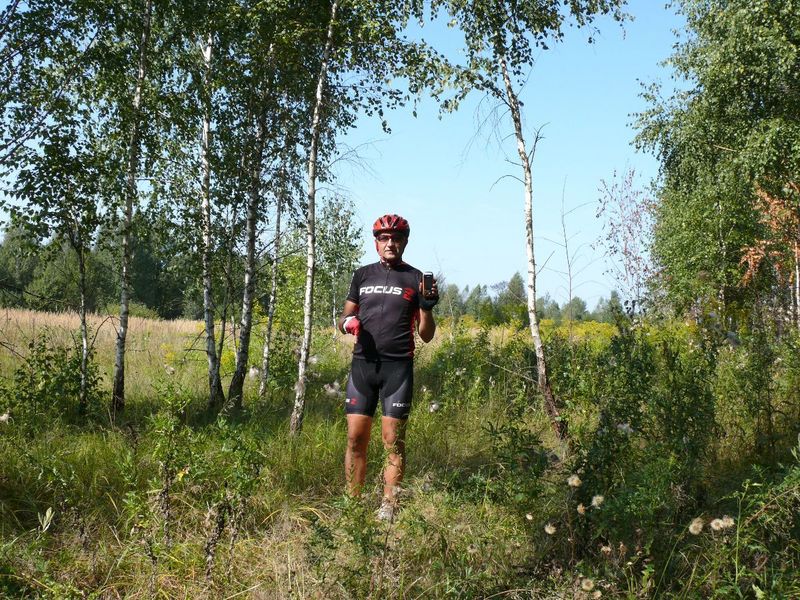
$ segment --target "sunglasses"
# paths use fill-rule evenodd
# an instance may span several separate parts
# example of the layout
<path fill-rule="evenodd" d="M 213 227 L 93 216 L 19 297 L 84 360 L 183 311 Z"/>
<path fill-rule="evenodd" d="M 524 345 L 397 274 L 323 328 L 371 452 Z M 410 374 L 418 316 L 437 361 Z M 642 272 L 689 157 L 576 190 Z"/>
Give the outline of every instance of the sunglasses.
<path fill-rule="evenodd" d="M 406 241 L 406 236 L 399 234 L 389 234 L 383 233 L 385 234 L 379 234 L 376 238 L 377 241 L 383 243 L 388 243 L 390 240 L 398 243 Z"/>

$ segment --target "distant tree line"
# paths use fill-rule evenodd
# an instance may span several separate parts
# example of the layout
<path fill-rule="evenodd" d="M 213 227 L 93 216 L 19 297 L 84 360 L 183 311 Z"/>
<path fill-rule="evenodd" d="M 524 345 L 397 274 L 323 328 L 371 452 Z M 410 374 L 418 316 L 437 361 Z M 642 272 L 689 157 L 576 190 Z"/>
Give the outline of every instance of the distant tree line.
<path fill-rule="evenodd" d="M 516 272 L 509 280 L 490 286 L 479 284 L 472 288 L 465 286 L 462 290 L 455 284 L 449 284 L 445 282 L 441 286 L 440 317 L 454 321 L 467 317 L 474 323 L 483 326 L 505 325 L 514 324 L 520 327 L 528 327 L 527 296 L 522 276 Z M 612 291 L 608 298 L 601 298 L 593 310 L 589 310 L 586 302 L 577 295 L 561 305 L 548 294 L 536 300 L 537 317 L 541 320 L 548 320 L 556 324 L 568 321 L 595 321 L 612 323 L 624 310 L 620 296 L 616 291 Z"/>
<path fill-rule="evenodd" d="M 196 257 L 181 247 L 180 241 L 163 226 L 147 221 L 147 214 L 137 214 L 134 218 L 135 232 L 131 237 L 131 315 L 167 319 L 181 318 L 203 319 L 203 291 Z M 11 227 L 0 232 L 0 306 L 49 311 L 77 311 L 81 304 L 77 253 L 68 243 L 56 238 L 39 244 L 24 229 Z M 325 200 L 321 213 L 332 223 L 330 227 L 322 227 L 319 241 L 321 270 L 316 291 L 316 303 L 319 309 L 315 316 L 318 326 L 331 324 L 331 312 L 340 310 L 349 282 L 349 276 L 361 256 L 360 234 L 352 207 L 342 199 Z M 118 255 L 115 235 L 101 231 L 96 244 L 86 252 L 86 307 L 88 311 L 103 314 L 119 314 L 120 279 L 115 260 Z M 283 252 L 277 270 L 277 285 L 283 289 L 286 302 L 290 303 L 293 296 L 298 305 L 297 274 L 305 269 L 304 244 L 298 218 L 294 217 L 284 232 Z M 224 296 L 227 282 L 233 282 L 232 297 L 241 296 L 242 260 L 241 253 L 236 252 L 230 264 L 231 272 L 220 271 L 215 289 L 219 291 L 214 304 L 221 307 L 233 300 Z M 265 254 L 257 263 L 261 276 L 256 296 L 263 315 L 269 310 L 273 257 Z M 228 309 L 235 321 L 239 319 L 241 307 L 232 304 Z"/>
<path fill-rule="evenodd" d="M 146 235 L 132 237 L 132 315 L 168 319 L 178 318 L 203 319 L 202 293 L 196 262 L 191 255 L 179 252 L 172 238 L 156 228 L 136 227 Z M 0 242 L 0 306 L 50 311 L 79 310 L 80 294 L 77 285 L 77 258 L 73 249 L 62 243 L 50 249 L 34 247 L 23 230 L 9 229 Z M 443 280 L 439 318 L 457 321 L 464 317 L 481 326 L 515 324 L 528 327 L 527 302 L 523 279 L 518 272 L 508 280 L 491 285 L 459 286 Z M 351 272 L 360 262 L 359 234 L 354 223 L 349 221 L 349 236 L 332 235 L 319 239 L 322 263 L 331 267 L 323 270 L 320 283 L 316 290 L 318 311 L 314 319 L 319 326 L 331 325 L 346 295 Z M 89 252 L 87 262 L 87 309 L 92 312 L 114 315 L 119 294 L 119 279 L 114 268 L 115 249 L 101 237 L 97 247 Z M 611 322 L 623 309 L 619 294 L 613 290 L 608 298 L 601 298 L 592 311 L 578 295 L 561 305 L 548 294 L 536 300 L 538 318 L 558 324 L 565 321 L 586 321 Z M 278 284 L 282 287 L 294 287 L 291 292 L 297 297 L 296 285 L 303 269 L 302 243 L 296 230 L 287 234 L 286 255 L 278 270 Z M 259 287 L 257 298 L 263 315 L 269 310 L 270 261 L 265 259 L 258 266 L 266 274 Z M 338 204 L 326 205 L 325 212 L 336 210 L 341 215 L 353 215 Z M 338 252 L 326 251 L 330 245 Z M 232 307 L 235 319 L 240 317 Z"/>

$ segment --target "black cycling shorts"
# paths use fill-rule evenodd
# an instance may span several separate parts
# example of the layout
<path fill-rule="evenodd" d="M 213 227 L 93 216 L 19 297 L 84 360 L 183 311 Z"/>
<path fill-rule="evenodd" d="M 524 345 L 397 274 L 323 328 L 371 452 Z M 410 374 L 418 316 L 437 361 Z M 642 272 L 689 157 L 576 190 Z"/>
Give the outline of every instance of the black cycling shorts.
<path fill-rule="evenodd" d="M 345 409 L 347 414 L 357 414 L 374 416 L 379 398 L 382 402 L 382 415 L 400 419 L 407 419 L 411 408 L 413 388 L 413 360 L 375 362 L 356 359 L 352 361 L 351 370 L 346 389 Z"/>

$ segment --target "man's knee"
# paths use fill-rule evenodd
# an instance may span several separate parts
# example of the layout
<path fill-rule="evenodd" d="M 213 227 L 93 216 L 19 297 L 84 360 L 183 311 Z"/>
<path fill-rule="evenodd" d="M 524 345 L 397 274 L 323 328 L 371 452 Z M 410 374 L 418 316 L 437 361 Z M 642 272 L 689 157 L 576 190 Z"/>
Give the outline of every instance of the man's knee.
<path fill-rule="evenodd" d="M 354 454 L 365 454 L 369 439 L 369 433 L 357 432 L 348 432 L 347 438 L 348 450 Z"/>
<path fill-rule="evenodd" d="M 371 429 L 372 418 L 364 415 L 357 415 L 353 414 L 347 416 L 347 447 L 349 452 L 361 453 L 365 453 L 369 441 Z"/>
<path fill-rule="evenodd" d="M 382 436 L 384 448 L 394 453 L 402 454 L 405 446 L 403 425 L 395 427 L 384 427 L 382 431 Z"/>

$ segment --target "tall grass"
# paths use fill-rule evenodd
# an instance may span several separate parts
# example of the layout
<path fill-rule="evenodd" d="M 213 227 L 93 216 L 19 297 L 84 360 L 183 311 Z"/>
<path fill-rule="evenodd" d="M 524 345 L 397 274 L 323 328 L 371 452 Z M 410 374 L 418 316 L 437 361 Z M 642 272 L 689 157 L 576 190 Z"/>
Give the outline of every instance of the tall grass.
<path fill-rule="evenodd" d="M 385 458 L 377 426 L 370 445 L 367 492 L 358 500 L 343 495 L 344 410 L 340 391 L 346 380 L 351 341 L 326 329 L 315 335 L 307 417 L 300 437 L 287 433 L 293 349 L 286 343 L 266 401 L 255 397 L 256 381 L 247 382 L 243 413 L 205 414 L 204 361 L 198 345 L 199 323 L 132 320 L 128 412 L 113 425 L 101 413 L 88 420 L 61 417 L 69 402 L 33 389 L 25 398 L 50 399 L 64 410 L 39 412 L 32 423 L 13 411 L 0 426 L 0 597 L 283 598 L 797 597 L 800 593 L 800 471 L 795 438 L 798 427 L 795 381 L 800 373 L 800 355 L 794 340 L 770 341 L 770 362 L 763 361 L 763 340 L 732 347 L 690 328 L 621 324 L 615 333 L 590 327 L 548 331 L 555 386 L 566 406 L 574 443 L 567 449 L 553 439 L 534 386 L 533 355 L 524 330 L 440 328 L 435 343 L 419 348 L 414 408 L 408 430 L 408 470 L 395 523 L 376 521 Z M 14 407 L 14 374 L 42 348 L 28 343 L 46 332 L 50 345 L 71 344 L 76 321 L 67 315 L 4 311 L 2 341 L 16 351 L 3 354 L 0 401 Z M 96 358 L 102 373 L 110 370 L 114 335 L 112 323 L 96 320 Z M 45 386 L 59 378 L 32 377 Z M 753 389 L 756 374 L 768 389 Z"/>

